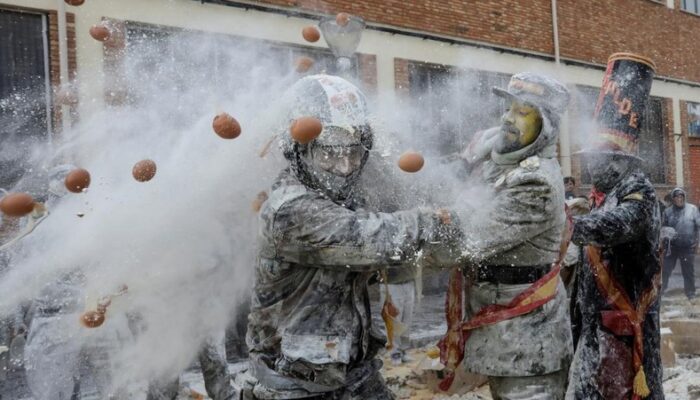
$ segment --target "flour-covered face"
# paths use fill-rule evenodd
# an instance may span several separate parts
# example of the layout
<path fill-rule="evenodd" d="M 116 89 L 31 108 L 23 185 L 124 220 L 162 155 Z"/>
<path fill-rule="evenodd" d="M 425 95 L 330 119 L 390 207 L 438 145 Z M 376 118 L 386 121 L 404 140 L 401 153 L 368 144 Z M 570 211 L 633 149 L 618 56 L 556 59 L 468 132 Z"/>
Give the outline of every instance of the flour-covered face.
<path fill-rule="evenodd" d="M 318 139 L 309 144 L 308 152 L 303 158 L 314 187 L 322 189 L 328 195 L 335 200 L 346 198 L 351 191 L 363 168 L 368 155 L 369 147 L 363 137 L 369 131 L 361 128 L 343 128 L 335 126 L 326 126 Z"/>
<path fill-rule="evenodd" d="M 601 153 L 584 154 L 584 160 L 591 178 L 593 186 L 600 191 L 607 192 L 611 189 L 625 177 L 635 165 L 634 159 L 621 155 Z"/>
<path fill-rule="evenodd" d="M 342 128 L 332 127 L 327 127 L 321 135 L 325 135 L 322 139 L 312 145 L 310 149 L 310 157 L 312 164 L 327 172 L 340 177 L 348 177 L 362 168 L 364 159 L 368 150 L 364 147 L 359 133 L 354 132 L 350 132 Z"/>
<path fill-rule="evenodd" d="M 537 108 L 525 103 L 515 100 L 513 100 L 505 114 L 502 116 L 501 139 L 497 145 L 497 151 L 502 154 L 513 152 L 523 148 L 533 143 L 537 138 L 541 132 L 543 123 L 541 114 Z"/>

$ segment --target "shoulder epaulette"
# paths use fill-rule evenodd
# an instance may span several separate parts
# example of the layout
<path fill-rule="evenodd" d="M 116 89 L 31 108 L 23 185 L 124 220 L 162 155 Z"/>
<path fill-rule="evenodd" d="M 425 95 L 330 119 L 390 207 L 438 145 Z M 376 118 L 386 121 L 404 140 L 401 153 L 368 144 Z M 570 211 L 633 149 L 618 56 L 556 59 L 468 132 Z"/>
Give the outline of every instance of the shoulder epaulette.
<path fill-rule="evenodd" d="M 638 201 L 642 201 L 644 200 L 644 196 L 639 192 L 635 192 L 628 195 L 623 198 L 623 201 L 632 200 Z"/>

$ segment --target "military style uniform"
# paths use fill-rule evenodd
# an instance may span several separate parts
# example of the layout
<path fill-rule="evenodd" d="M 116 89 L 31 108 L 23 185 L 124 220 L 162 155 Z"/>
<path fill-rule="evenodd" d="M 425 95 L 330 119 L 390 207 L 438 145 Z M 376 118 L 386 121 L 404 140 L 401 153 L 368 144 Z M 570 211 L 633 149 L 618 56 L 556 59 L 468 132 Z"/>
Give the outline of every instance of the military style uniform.
<path fill-rule="evenodd" d="M 467 320 L 487 307 L 506 306 L 548 273 L 559 258 L 565 219 L 563 178 L 556 157 L 559 117 L 568 102 L 568 92 L 560 83 L 535 74 L 523 73 L 514 75 L 507 90 L 496 93 L 537 107 L 542 119 L 542 127 L 535 142 L 513 151 L 503 152 L 495 149 L 503 128 L 494 128 L 479 134 L 464 155 L 468 163 L 473 182 L 486 185 L 491 191 L 484 196 L 488 201 L 480 209 L 459 217 L 465 232 L 479 233 L 466 236 L 463 254 L 468 261 L 465 270 L 473 270 L 473 284 L 467 286 Z M 567 371 L 572 355 L 572 341 L 565 289 L 557 276 L 551 277 L 554 290 L 549 301 L 527 313 L 472 329 L 465 345 L 464 364 L 469 371 L 489 376 L 491 391 L 496 399 L 563 398 Z"/>

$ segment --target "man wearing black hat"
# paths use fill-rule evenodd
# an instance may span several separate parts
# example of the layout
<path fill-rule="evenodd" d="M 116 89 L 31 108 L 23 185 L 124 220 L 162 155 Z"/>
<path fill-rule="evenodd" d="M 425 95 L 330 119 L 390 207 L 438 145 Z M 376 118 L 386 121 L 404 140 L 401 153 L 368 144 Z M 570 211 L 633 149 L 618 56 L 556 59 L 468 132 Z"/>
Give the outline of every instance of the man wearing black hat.
<path fill-rule="evenodd" d="M 566 222 L 563 177 L 555 154 L 561 117 L 567 106 L 569 98 L 568 89 L 555 80 L 534 73 L 521 73 L 513 76 L 506 90 L 496 88 L 493 92 L 509 101 L 509 108 L 502 118 L 502 125 L 479 134 L 463 155 L 470 170 L 470 184 L 487 187 L 489 192 L 482 203 L 458 216 L 465 233 L 474 232 L 479 234 L 467 235 L 462 251 L 462 268 L 473 283 L 465 287 L 468 319 L 462 320 L 461 301 L 462 272 L 453 269 L 448 292 L 448 313 L 448 334 L 440 343 L 442 361 L 446 365 L 447 377 L 441 384 L 442 390 L 450 387 L 453 372 L 460 363 L 462 354 L 468 371 L 488 376 L 493 399 L 563 399 L 568 366 L 573 352 L 566 291 L 559 277 L 562 237 Z"/>
<path fill-rule="evenodd" d="M 686 193 L 680 188 L 675 188 L 671 193 L 672 205 L 663 212 L 663 226 L 672 228 L 674 233 L 666 252 L 663 267 L 663 280 L 662 293 L 668 286 L 669 279 L 676 265 L 677 260 L 680 260 L 684 282 L 684 290 L 687 297 L 691 301 L 695 299 L 694 257 L 698 244 L 698 236 L 700 232 L 700 214 L 696 206 L 686 203 Z"/>
<path fill-rule="evenodd" d="M 596 109 L 596 117 L 599 125 L 595 142 L 581 154 L 591 176 L 594 188 L 590 196 L 592 211 L 587 215 L 575 217 L 572 243 L 584 247 L 584 265 L 579 274 L 574 304 L 578 320 L 571 322 L 580 329 L 566 399 L 604 400 L 611 399 L 662 399 L 662 369 L 659 349 L 660 337 L 658 292 L 660 277 L 659 244 L 660 219 L 658 204 L 653 186 L 640 169 L 641 159 L 637 157 L 639 132 L 653 77 L 653 63 L 645 58 L 629 54 L 614 54 L 610 59 Z"/>

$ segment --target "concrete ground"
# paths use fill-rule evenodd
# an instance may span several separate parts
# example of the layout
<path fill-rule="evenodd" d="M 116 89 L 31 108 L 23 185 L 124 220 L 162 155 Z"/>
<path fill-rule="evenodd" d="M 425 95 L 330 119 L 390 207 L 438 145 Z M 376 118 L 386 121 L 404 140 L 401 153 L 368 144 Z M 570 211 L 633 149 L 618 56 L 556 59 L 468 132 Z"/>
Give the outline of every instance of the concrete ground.
<path fill-rule="evenodd" d="M 434 387 L 437 381 L 435 372 L 423 369 L 422 365 L 432 360 L 428 355 L 430 348 L 434 346 L 444 333 L 446 329 L 444 313 L 445 294 L 429 289 L 416 309 L 413 323 L 408 332 L 412 361 L 402 366 L 393 366 L 385 353 L 385 374 L 388 383 L 400 399 L 439 399 L 490 400 L 488 385 L 482 385 L 467 393 L 451 394 L 446 395 L 436 394 Z M 700 356 L 679 355 L 676 366 L 665 370 L 664 388 L 667 400 L 677 400 L 693 398 L 700 399 L 697 384 L 700 380 Z M 700 305 L 691 305 L 686 303 L 683 294 L 683 281 L 679 265 L 672 274 L 662 310 L 662 318 L 677 318 L 700 319 Z M 201 374 L 196 368 L 182 374 L 182 383 L 198 393 L 205 393 Z M 380 306 L 375 285 L 372 306 L 375 326 L 383 331 L 384 324 L 380 316 Z M 695 271 L 696 285 L 700 290 L 700 254 L 695 261 Z M 228 366 L 233 374 L 246 366 L 244 362 Z M 31 400 L 25 391 L 18 399 Z M 191 399 L 196 397 L 182 395 L 180 399 Z M 133 399 L 144 399 L 143 392 Z"/>

